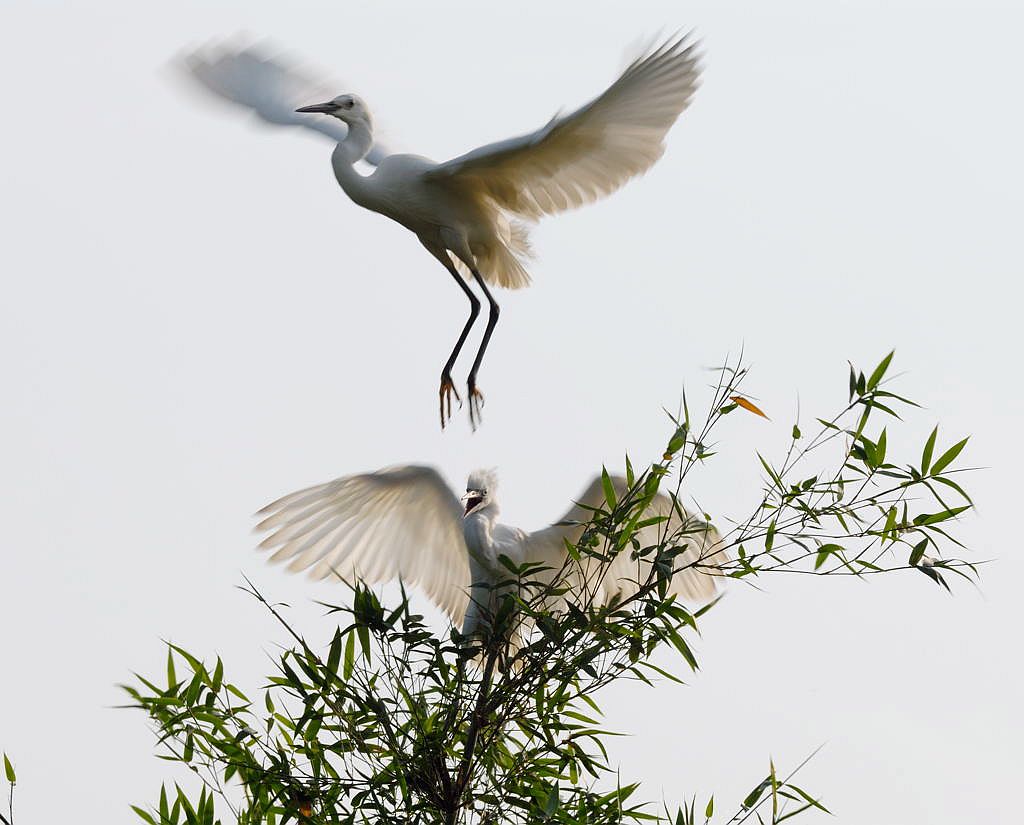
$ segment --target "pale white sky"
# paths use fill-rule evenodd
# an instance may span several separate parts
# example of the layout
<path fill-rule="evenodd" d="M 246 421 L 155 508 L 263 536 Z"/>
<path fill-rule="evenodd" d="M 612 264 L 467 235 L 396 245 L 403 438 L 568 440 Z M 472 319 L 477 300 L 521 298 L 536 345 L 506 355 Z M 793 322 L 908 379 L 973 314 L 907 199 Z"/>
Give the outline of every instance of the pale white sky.
<path fill-rule="evenodd" d="M 779 455 L 799 397 L 805 415 L 829 413 L 845 396 L 845 358 L 868 366 L 894 346 L 905 392 L 928 406 L 908 419 L 904 443 L 915 448 L 937 420 L 947 440 L 973 432 L 967 463 L 986 467 L 969 480 L 980 509 L 963 528 L 979 559 L 995 557 L 978 591 L 961 585 L 952 597 L 914 573 L 871 582 L 768 578 L 764 593 L 738 588 L 705 622 L 701 670 L 688 687 L 628 688 L 607 695 L 610 723 L 634 734 L 614 744 L 624 778 L 644 780 L 646 797 L 740 799 L 773 758 L 786 767 L 827 741 L 803 778 L 846 823 L 1015 823 L 1022 756 L 1019 576 L 1023 571 L 1016 533 L 1022 392 L 1010 355 L 1019 351 L 1022 199 L 1021 10 L 1011 3 L 804 2 L 610 3 L 233 3 L 7 2 L 0 6 L 2 100 L 0 356 L 6 393 L 0 412 L 0 639 L 0 744 L 18 763 L 18 820 L 134 822 L 128 803 L 148 803 L 168 773 L 141 715 L 118 710 L 115 683 L 163 666 L 162 637 L 226 661 L 237 682 L 255 688 L 281 635 L 235 586 L 243 572 L 293 611 L 313 639 L 330 633 L 310 599 L 340 597 L 338 589 L 287 576 L 252 553 L 251 512 L 280 493 L 336 475 L 403 461 L 436 462 L 456 484 L 475 465 L 500 467 L 505 520 L 531 529 L 557 516 L 601 462 L 655 459 L 669 430 L 660 406 L 676 407 L 682 385 L 701 399 L 710 367 L 743 344 L 755 368 L 749 387 L 775 420 L 730 416 L 719 455 L 690 490 L 717 517 L 746 514 L 759 489 L 755 450 Z M 654 172 L 602 203 L 539 225 L 533 289 L 499 296 L 504 311 L 480 379 L 488 400 L 484 428 L 472 436 L 464 420 L 442 435 L 436 424 L 436 376 L 466 313 L 465 299 L 405 229 L 350 205 L 333 181 L 323 141 L 253 129 L 229 111 L 191 95 L 167 65 L 179 49 L 241 30 L 270 37 L 328 68 L 368 100 L 396 146 L 440 159 L 534 127 L 603 89 L 640 38 L 693 25 L 706 41 L 706 81 Z"/>

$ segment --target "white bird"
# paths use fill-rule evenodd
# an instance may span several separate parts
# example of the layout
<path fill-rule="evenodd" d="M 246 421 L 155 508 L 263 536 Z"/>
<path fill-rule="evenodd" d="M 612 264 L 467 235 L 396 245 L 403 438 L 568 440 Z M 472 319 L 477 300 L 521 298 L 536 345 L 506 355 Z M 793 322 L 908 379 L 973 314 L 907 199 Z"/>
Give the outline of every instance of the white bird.
<path fill-rule="evenodd" d="M 335 577 L 350 582 L 381 583 L 398 578 L 422 590 L 467 635 L 478 631 L 495 609 L 494 589 L 511 575 L 498 559 L 503 555 L 516 565 L 539 563 L 548 568 L 551 578 L 567 563 L 566 541 L 577 543 L 595 508 L 607 507 L 600 477 L 595 478 L 572 508 L 554 525 L 531 533 L 498 523 L 495 472 L 482 470 L 470 474 L 461 501 L 434 468 L 408 464 L 341 478 L 286 495 L 261 509 L 257 531 L 269 531 L 259 548 L 274 551 L 271 560 L 288 562 L 289 571 L 307 570 L 313 578 Z M 663 494 L 657 494 L 642 517 L 669 516 L 636 532 L 642 548 L 669 538 L 675 547 L 686 547 L 675 559 L 676 571 L 668 591 L 688 603 L 704 603 L 716 593 L 716 567 L 726 559 L 715 527 L 694 517 Z M 631 547 L 618 553 L 601 578 L 595 561 L 584 558 L 584 567 L 567 570 L 574 597 L 600 605 L 634 593 L 650 574 L 650 561 L 631 558 Z M 617 497 L 627 490 L 624 478 L 612 478 Z"/>
<path fill-rule="evenodd" d="M 422 244 L 447 269 L 470 301 L 470 315 L 441 373 L 439 396 L 442 428 L 451 415 L 451 396 L 461 402 L 450 373 L 481 307 L 469 285 L 475 280 L 489 305 L 488 321 L 467 380 L 470 421 L 476 427 L 483 398 L 476 384 L 477 374 L 500 311 L 487 285 L 518 289 L 531 282 L 524 264 L 530 253 L 527 221 L 583 205 L 609 194 L 653 165 L 665 151 L 664 138 L 696 90 L 700 73 L 695 45 L 684 35 L 645 51 L 601 95 L 570 114 L 557 116 L 534 132 L 484 146 L 441 164 L 412 154 L 390 154 L 374 142 L 374 122 L 364 100 L 353 94 L 341 94 L 325 102 L 308 105 L 317 84 L 302 72 L 253 48 L 214 47 L 196 52 L 185 60 L 193 76 L 217 95 L 251 109 L 267 123 L 307 127 L 337 142 L 331 161 L 339 185 L 355 203 L 393 219 L 414 232 Z M 361 160 L 376 168 L 366 176 L 355 169 Z"/>

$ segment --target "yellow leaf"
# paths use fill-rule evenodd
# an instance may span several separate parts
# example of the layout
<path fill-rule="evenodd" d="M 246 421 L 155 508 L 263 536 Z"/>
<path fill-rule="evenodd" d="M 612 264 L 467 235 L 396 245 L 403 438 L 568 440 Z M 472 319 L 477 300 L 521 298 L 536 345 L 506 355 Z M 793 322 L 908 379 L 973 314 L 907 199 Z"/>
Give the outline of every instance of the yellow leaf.
<path fill-rule="evenodd" d="M 730 400 L 746 410 L 765 419 L 770 420 L 768 416 L 758 407 L 746 398 L 739 396 L 732 396 Z"/>

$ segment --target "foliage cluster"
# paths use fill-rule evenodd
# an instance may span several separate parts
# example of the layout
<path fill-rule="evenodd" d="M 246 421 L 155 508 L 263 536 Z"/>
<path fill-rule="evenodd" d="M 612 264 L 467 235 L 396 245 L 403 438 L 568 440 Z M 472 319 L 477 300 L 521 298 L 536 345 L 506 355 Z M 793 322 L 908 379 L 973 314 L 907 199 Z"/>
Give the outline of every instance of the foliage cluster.
<path fill-rule="evenodd" d="M 615 823 L 666 820 L 677 825 L 705 822 L 780 822 L 825 806 L 773 766 L 733 811 L 692 800 L 673 811 L 643 802 L 637 782 L 623 782 L 610 759 L 598 701 L 601 689 L 626 678 L 647 685 L 679 677 L 652 662 L 654 649 L 668 645 L 686 669 L 699 667 L 690 640 L 713 603 L 694 610 L 665 594 L 696 525 L 647 515 L 654 497 L 666 494 L 680 508 L 683 485 L 716 454 L 712 434 L 735 409 L 764 415 L 741 388 L 748 371 L 738 361 L 722 367 L 708 412 L 697 421 L 684 400 L 661 461 L 639 472 L 626 460 L 624 490 L 605 473 L 605 504 L 595 510 L 560 572 L 512 565 L 487 634 L 468 640 L 452 628 L 440 634 L 419 615 L 403 590 L 397 604 L 384 604 L 374 592 L 356 585 L 346 604 L 325 605 L 336 630 L 325 650 L 314 649 L 265 596 L 248 583 L 246 590 L 277 618 L 290 640 L 258 697 L 232 683 L 219 656 L 212 665 L 180 646 L 169 645 L 165 675 L 125 686 L 133 707 L 142 708 L 155 727 L 164 758 L 192 770 L 199 784 L 161 789 L 156 805 L 134 809 L 148 825 L 215 825 L 227 808 L 231 821 L 244 825 L 288 823 Z M 891 431 L 911 402 L 889 389 L 890 352 L 869 374 L 850 368 L 848 401 L 835 416 L 816 419 L 809 435 L 797 421 L 780 462 L 758 455 L 765 484 L 754 511 L 729 523 L 714 554 L 686 561 L 711 575 L 748 582 L 773 572 L 865 577 L 916 568 L 946 587 L 944 572 L 973 577 L 976 568 L 946 555 L 961 544 L 951 531 L 971 503 L 954 467 L 967 439 L 940 449 L 936 429 L 911 461 L 896 459 Z M 596 602 L 589 588 L 569 585 L 581 568 L 599 577 L 620 552 L 653 562 L 635 594 L 609 605 Z M 653 545 L 638 541 L 639 530 L 663 525 Z"/>

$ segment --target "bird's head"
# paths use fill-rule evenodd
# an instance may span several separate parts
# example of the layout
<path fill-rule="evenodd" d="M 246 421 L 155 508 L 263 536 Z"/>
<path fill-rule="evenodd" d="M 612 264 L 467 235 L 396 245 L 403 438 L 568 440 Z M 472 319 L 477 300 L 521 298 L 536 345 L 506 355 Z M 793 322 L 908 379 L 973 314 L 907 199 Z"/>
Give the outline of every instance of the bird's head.
<path fill-rule="evenodd" d="M 493 504 L 497 485 L 497 478 L 494 470 L 478 470 L 471 473 L 467 480 L 466 494 L 462 498 L 465 508 L 464 516 L 466 517 Z"/>
<path fill-rule="evenodd" d="M 324 103 L 315 104 L 298 108 L 295 112 L 302 113 L 315 113 L 324 114 L 335 117 L 350 125 L 356 122 L 366 122 L 370 121 L 369 112 L 363 100 L 355 94 L 342 94 Z"/>

